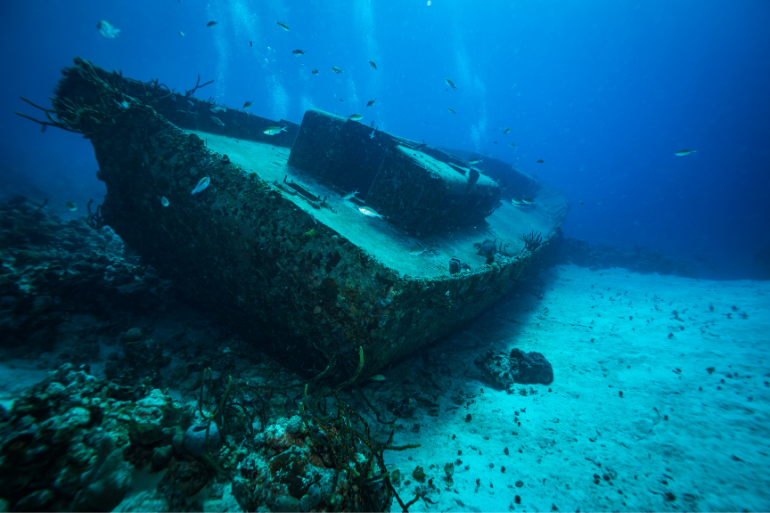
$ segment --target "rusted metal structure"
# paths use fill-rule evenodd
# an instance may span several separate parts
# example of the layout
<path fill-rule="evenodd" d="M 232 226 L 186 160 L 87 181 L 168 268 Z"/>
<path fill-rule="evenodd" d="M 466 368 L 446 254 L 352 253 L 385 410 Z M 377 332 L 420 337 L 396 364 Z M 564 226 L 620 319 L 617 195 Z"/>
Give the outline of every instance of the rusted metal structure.
<path fill-rule="evenodd" d="M 507 186 L 444 151 L 375 130 L 355 121 L 319 111 L 307 111 L 300 126 L 283 120 L 273 121 L 197 99 L 192 91 L 177 94 L 156 81 L 142 83 L 76 58 L 74 67 L 65 68 L 45 124 L 79 132 L 91 140 L 108 193 L 99 213 L 90 218 L 95 225 L 106 223 L 184 292 L 223 317 L 257 347 L 304 375 L 324 372 L 342 382 L 357 366 L 362 346 L 366 375 L 438 338 L 481 313 L 523 277 L 542 247 L 563 222 L 568 207 L 562 195 L 511 169 Z M 512 195 L 532 198 L 532 204 L 516 207 L 509 199 Z M 191 193 L 203 177 L 210 177 L 209 186 L 197 194 Z M 263 133 L 268 126 L 284 127 L 276 136 Z M 357 189 L 359 194 L 346 200 L 345 195 Z M 525 242 L 523 234 L 536 236 Z"/>

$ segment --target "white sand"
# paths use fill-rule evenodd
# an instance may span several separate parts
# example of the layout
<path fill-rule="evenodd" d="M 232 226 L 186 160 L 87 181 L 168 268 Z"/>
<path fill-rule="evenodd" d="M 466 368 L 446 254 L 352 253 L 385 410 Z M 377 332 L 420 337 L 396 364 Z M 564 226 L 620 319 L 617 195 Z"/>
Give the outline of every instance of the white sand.
<path fill-rule="evenodd" d="M 545 289 L 539 292 L 535 280 L 522 285 L 515 297 L 466 327 L 465 332 L 431 349 L 440 365 L 427 365 L 418 357 L 385 373 L 389 381 L 367 385 L 368 395 L 379 404 L 400 392 L 440 405 L 438 417 L 426 415 L 427 408 L 420 408 L 415 418 L 401 420 L 395 444 L 421 443 L 423 447 L 403 452 L 386 452 L 387 458 L 404 475 L 399 491 L 404 501 L 412 500 L 417 483 L 410 475 L 419 462 L 437 487 L 427 495 L 434 505 L 420 499 L 409 511 L 558 511 L 770 510 L 770 282 L 711 282 L 668 276 L 634 274 L 622 269 L 594 271 L 574 266 L 558 266 L 544 275 Z M 553 384 L 516 387 L 537 390 L 537 395 L 510 395 L 482 383 L 473 359 L 489 348 L 508 353 L 512 347 L 543 353 L 553 366 L 555 377 Z M 450 486 L 444 479 L 444 464 L 462 459 Z M 450 398 L 466 397 L 459 407 Z M 419 434 L 410 431 L 415 422 L 420 424 Z M 673 501 L 663 498 L 667 491 L 674 495 Z M 513 422 L 516 409 L 521 426 Z M 522 504 L 513 504 L 518 493 Z M 594 473 L 602 478 L 594 485 Z M 393 512 L 401 509 L 394 500 Z"/>

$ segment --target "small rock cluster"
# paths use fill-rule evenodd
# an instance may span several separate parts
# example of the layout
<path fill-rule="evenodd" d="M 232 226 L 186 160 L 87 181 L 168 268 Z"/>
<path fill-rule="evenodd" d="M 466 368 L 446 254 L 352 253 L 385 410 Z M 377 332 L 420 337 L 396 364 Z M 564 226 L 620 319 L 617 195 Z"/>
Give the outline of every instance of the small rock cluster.
<path fill-rule="evenodd" d="M 499 389 L 509 389 L 515 384 L 551 384 L 554 378 L 552 366 L 540 352 L 525 352 L 515 347 L 509 354 L 497 354 L 491 349 L 479 356 L 474 361 L 475 365 L 479 367 L 485 380 L 492 385 Z"/>

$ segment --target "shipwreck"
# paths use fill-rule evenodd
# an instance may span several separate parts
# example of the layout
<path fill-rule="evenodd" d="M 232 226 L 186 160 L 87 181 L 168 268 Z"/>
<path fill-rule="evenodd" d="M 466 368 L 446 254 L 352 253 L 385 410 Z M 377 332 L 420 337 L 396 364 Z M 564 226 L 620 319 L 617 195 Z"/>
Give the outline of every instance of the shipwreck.
<path fill-rule="evenodd" d="M 272 120 L 196 98 L 196 89 L 176 93 L 158 81 L 142 82 L 100 68 L 79 57 L 63 74 L 41 124 L 81 133 L 92 142 L 99 167 L 98 176 L 107 186 L 105 201 L 87 218 L 94 228 L 107 225 L 191 298 L 223 318 L 256 347 L 304 376 L 323 374 L 339 382 L 350 378 L 363 356 L 363 375 L 376 373 L 396 359 L 412 353 L 480 314 L 522 279 L 565 219 L 568 204 L 561 194 L 502 162 L 487 158 L 477 167 L 447 151 L 380 131 L 353 120 L 317 110 L 307 110 L 300 125 L 284 120 Z M 523 206 L 510 201 L 515 196 L 529 199 Z"/>

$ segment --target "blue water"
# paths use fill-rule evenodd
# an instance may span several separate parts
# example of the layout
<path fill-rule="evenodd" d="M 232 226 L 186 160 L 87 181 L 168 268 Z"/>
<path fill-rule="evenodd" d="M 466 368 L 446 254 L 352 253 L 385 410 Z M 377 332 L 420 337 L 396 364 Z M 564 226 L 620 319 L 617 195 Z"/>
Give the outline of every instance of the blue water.
<path fill-rule="evenodd" d="M 770 3 L 763 1 L 494 1 L 249 1 L 245 0 L 43 1 L 4 1 L 0 6 L 3 79 L 0 83 L 1 194 L 20 192 L 34 198 L 45 199 L 64 216 L 74 216 L 61 205 L 71 200 L 83 207 L 90 197 L 98 200 L 105 191 L 95 177 L 96 163 L 90 143 L 78 135 L 51 129 L 42 134 L 38 125 L 13 115 L 13 110 L 38 115 L 19 95 L 45 106 L 62 69 L 79 56 L 138 80 L 156 79 L 179 91 L 192 88 L 197 78 L 216 81 L 196 94 L 239 109 L 247 99 L 254 114 L 300 122 L 305 109 L 317 108 L 345 115 L 360 113 L 381 129 L 434 145 L 478 151 L 507 161 L 560 190 L 574 203 L 564 227 L 567 236 L 622 246 L 647 245 L 681 259 L 704 258 L 703 275 L 726 278 L 749 276 L 753 255 L 770 244 L 770 36 Z M 105 38 L 95 27 L 103 19 L 122 31 L 116 39 Z M 679 158 L 673 154 L 683 148 L 696 149 L 694 154 Z M 458 90 L 449 90 L 444 79 L 452 79 Z M 292 30 L 283 31 L 275 20 L 286 23 Z M 302 49 L 307 55 L 294 57 L 294 49 Z M 337 76 L 330 67 L 345 69 Z"/>

